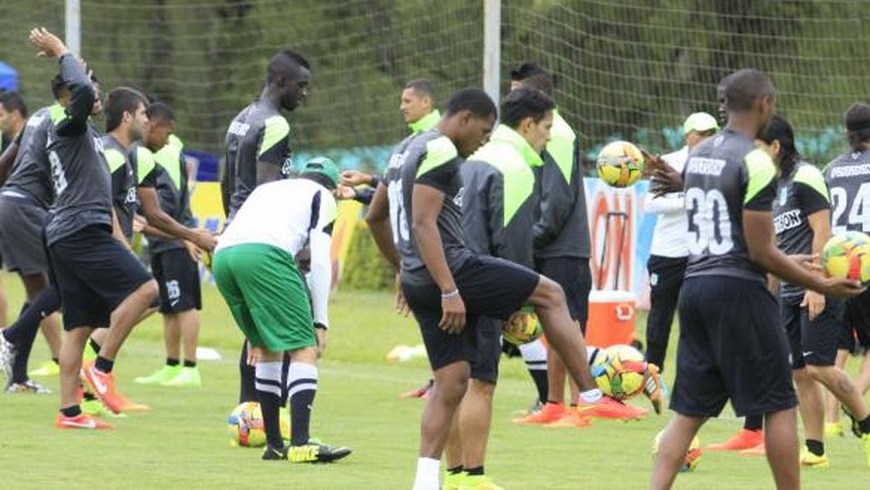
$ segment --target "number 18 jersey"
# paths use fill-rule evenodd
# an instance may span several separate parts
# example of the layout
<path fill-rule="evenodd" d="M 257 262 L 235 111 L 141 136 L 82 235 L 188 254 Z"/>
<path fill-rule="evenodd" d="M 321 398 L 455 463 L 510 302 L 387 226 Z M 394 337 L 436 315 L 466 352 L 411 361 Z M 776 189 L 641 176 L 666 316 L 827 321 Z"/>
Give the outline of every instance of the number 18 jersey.
<path fill-rule="evenodd" d="M 727 129 L 714 137 L 707 140 L 692 151 L 684 171 L 684 181 L 689 237 L 689 259 L 685 277 L 706 276 L 726 276 L 765 281 L 765 271 L 750 260 L 748 250 L 743 232 L 743 210 L 770 212 L 776 193 L 776 169 L 770 157 L 763 151 L 755 148 L 753 140 L 733 130 Z"/>
<path fill-rule="evenodd" d="M 846 153 L 833 160 L 824 170 L 825 180 L 828 186 L 830 194 L 832 211 L 832 233 L 837 234 L 847 231 L 855 231 L 870 233 L 870 151 Z"/>

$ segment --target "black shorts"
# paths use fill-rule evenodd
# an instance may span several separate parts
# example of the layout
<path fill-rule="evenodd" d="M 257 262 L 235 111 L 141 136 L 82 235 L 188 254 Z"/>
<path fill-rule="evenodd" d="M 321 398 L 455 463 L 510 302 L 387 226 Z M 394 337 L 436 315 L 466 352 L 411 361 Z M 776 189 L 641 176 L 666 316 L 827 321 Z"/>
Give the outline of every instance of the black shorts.
<path fill-rule="evenodd" d="M 45 274 L 48 270 L 47 258 L 43 238 L 43 230 L 48 212 L 38 205 L 25 198 L 15 197 L 8 195 L 0 195 L 0 251 L 5 259 L 5 264 L 8 270 L 25 275 Z"/>
<path fill-rule="evenodd" d="M 567 301 L 567 305 L 572 319 L 580 323 L 582 330 L 585 334 L 586 325 L 588 318 L 588 310 L 589 296 L 592 286 L 592 278 L 589 263 L 589 259 L 576 257 L 555 257 L 551 258 L 536 259 L 536 269 L 542 275 L 556 282 L 563 288 Z"/>
<path fill-rule="evenodd" d="M 820 366 L 834 366 L 845 323 L 845 303 L 841 300 L 826 298 L 826 308 L 815 320 L 809 321 L 808 308 L 800 306 L 803 296 L 795 298 L 783 298 L 781 306 L 783 323 L 789 339 L 792 365 L 793 369 L 800 369 L 807 365 Z"/>
<path fill-rule="evenodd" d="M 870 289 L 859 296 L 846 301 L 846 313 L 847 323 L 853 331 L 859 347 L 863 349 L 870 349 Z"/>
<path fill-rule="evenodd" d="M 159 286 L 160 313 L 179 313 L 195 309 L 201 311 L 201 287 L 197 265 L 186 249 L 172 249 L 153 255 L 151 259 L 152 272 Z"/>
<path fill-rule="evenodd" d="M 57 286 L 61 296 L 64 328 L 68 330 L 79 327 L 108 328 L 112 311 L 141 286 L 152 279 L 139 260 L 134 256 L 114 238 L 109 227 L 93 224 L 56 242 L 49 247 L 49 254 Z"/>
<path fill-rule="evenodd" d="M 476 371 L 482 375 L 488 372 L 497 373 L 497 367 L 483 364 L 487 362 L 498 361 L 497 350 L 494 354 L 491 346 L 500 344 L 492 341 L 501 337 L 502 322 L 524 305 L 538 284 L 540 276 L 532 270 L 504 260 L 487 256 L 474 256 L 452 274 L 467 310 L 465 330 L 460 334 L 448 334 L 438 326 L 442 316 L 440 290 L 425 271 L 417 271 L 410 275 L 402 273 L 402 288 L 407 301 L 420 327 L 432 369 L 436 370 L 458 361 L 464 361 L 477 364 Z M 479 321 L 480 317 L 489 317 L 489 321 Z"/>
<path fill-rule="evenodd" d="M 729 398 L 738 416 L 768 414 L 791 408 L 797 404 L 789 361 L 789 346 L 781 320 L 778 302 L 761 281 L 722 276 L 688 277 L 682 286 L 679 305 L 680 334 L 677 358 L 677 370 L 670 408 L 676 412 L 691 417 L 717 417 Z"/>

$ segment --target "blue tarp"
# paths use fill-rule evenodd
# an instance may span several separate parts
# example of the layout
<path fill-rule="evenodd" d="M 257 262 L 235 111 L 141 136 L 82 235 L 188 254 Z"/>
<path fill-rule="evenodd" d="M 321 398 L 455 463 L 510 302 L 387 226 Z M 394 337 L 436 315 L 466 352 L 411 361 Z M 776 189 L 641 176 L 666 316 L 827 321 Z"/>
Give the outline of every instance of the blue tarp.
<path fill-rule="evenodd" d="M 18 91 L 18 72 L 12 67 L 4 62 L 0 61 L 0 89 L 10 91 Z"/>

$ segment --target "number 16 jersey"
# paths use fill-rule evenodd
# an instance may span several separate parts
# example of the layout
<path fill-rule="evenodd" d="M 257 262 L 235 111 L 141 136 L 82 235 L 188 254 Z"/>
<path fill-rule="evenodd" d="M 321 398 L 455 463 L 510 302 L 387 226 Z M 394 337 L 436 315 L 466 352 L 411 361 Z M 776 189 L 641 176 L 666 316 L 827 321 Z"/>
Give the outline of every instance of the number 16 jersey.
<path fill-rule="evenodd" d="M 765 270 L 751 261 L 743 231 L 743 210 L 771 212 L 773 201 L 776 195 L 776 168 L 768 154 L 755 148 L 753 140 L 738 132 L 728 129 L 707 140 L 692 151 L 684 171 L 684 183 L 687 214 L 690 255 L 685 277 L 708 276 L 728 276 L 761 281 L 765 281 Z"/>
<path fill-rule="evenodd" d="M 846 153 L 838 157 L 828 164 L 824 171 L 825 180 L 828 186 L 830 194 L 832 211 L 832 233 L 837 234 L 847 231 L 857 231 L 870 234 L 870 151 Z"/>

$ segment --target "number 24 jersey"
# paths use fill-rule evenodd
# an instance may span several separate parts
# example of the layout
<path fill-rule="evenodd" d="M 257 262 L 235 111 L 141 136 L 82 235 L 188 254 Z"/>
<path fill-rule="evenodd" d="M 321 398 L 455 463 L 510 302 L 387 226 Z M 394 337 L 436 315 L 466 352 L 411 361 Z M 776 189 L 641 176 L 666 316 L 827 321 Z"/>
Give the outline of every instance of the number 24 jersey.
<path fill-rule="evenodd" d="M 825 180 L 829 188 L 832 211 L 832 230 L 835 235 L 847 231 L 857 231 L 870 234 L 870 151 L 846 153 L 838 157 L 828 164 L 824 171 Z"/>

